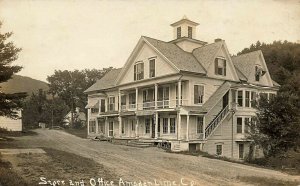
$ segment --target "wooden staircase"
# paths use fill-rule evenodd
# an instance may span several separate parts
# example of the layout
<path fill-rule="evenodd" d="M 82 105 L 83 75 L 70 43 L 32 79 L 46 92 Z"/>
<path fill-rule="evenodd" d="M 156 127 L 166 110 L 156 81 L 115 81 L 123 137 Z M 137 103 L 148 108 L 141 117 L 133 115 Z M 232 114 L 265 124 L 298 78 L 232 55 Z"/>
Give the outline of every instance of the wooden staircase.
<path fill-rule="evenodd" d="M 205 131 L 205 138 L 208 138 L 211 134 L 223 120 L 228 114 L 229 112 L 229 105 L 228 105 L 222 109 L 216 116 L 209 124 L 206 128 Z"/>

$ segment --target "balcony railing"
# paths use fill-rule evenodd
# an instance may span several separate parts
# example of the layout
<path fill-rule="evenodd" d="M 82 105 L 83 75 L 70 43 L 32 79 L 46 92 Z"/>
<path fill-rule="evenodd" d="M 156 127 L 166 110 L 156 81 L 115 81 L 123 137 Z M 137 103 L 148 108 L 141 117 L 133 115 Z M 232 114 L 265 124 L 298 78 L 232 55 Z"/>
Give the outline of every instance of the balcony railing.
<path fill-rule="evenodd" d="M 168 100 L 160 100 L 162 101 L 157 101 L 157 108 L 169 108 L 170 106 L 170 101 Z"/>
<path fill-rule="evenodd" d="M 136 108 L 136 104 L 133 104 L 121 105 L 121 111 L 126 111 L 143 110 L 148 110 L 155 109 L 155 101 L 148 101 L 141 103 L 137 104 L 137 106 Z M 162 109 L 175 108 L 181 105 L 188 105 L 188 100 L 181 100 L 180 105 L 179 104 L 179 100 L 173 99 L 175 100 L 161 100 L 157 101 L 157 109 Z"/>

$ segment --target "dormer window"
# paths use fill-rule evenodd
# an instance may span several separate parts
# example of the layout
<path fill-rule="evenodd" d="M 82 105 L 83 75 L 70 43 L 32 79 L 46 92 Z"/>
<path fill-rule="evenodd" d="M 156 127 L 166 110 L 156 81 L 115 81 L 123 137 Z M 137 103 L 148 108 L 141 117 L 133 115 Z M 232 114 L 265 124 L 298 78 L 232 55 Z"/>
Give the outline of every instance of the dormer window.
<path fill-rule="evenodd" d="M 155 69 L 155 60 L 156 62 L 155 58 L 153 58 L 149 60 L 149 78 L 151 78 L 155 77 L 155 72 L 156 74 Z"/>
<path fill-rule="evenodd" d="M 181 38 L 181 27 L 177 27 L 177 38 Z"/>
<path fill-rule="evenodd" d="M 139 80 L 145 79 L 144 78 L 144 63 L 142 62 L 137 62 L 134 66 L 134 81 Z"/>
<path fill-rule="evenodd" d="M 188 38 L 192 38 L 192 27 L 188 26 Z"/>
<path fill-rule="evenodd" d="M 215 61 L 215 74 L 218 75 L 226 76 L 226 59 L 222 58 L 216 58 Z"/>
<path fill-rule="evenodd" d="M 255 67 L 255 81 L 260 81 L 260 77 L 262 76 L 267 72 L 264 70 L 263 69 L 261 66 L 257 65 Z"/>

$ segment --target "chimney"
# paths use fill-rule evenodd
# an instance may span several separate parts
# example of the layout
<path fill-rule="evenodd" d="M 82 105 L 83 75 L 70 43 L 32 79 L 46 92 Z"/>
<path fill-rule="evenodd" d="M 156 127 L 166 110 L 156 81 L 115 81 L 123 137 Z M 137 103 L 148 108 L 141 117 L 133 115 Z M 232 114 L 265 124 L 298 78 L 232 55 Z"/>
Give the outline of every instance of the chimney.
<path fill-rule="evenodd" d="M 219 42 L 223 40 L 220 38 L 218 38 L 213 41 L 218 42 Z"/>

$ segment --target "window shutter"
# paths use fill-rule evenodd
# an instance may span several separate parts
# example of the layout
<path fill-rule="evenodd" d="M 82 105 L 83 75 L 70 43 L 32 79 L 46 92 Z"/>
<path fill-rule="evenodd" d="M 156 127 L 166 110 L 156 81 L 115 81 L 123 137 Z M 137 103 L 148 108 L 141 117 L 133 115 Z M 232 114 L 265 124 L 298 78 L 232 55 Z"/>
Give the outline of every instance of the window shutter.
<path fill-rule="evenodd" d="M 135 64 L 134 66 L 134 81 L 136 81 L 136 77 L 137 71 L 136 73 L 137 68 Z"/>
<path fill-rule="evenodd" d="M 226 60 L 222 61 L 224 62 L 224 76 L 226 76 Z"/>
<path fill-rule="evenodd" d="M 197 101 L 199 96 L 198 93 L 198 86 L 196 85 L 194 85 L 194 104 L 197 104 L 199 102 Z"/>
<path fill-rule="evenodd" d="M 215 73 L 217 76 L 218 72 L 218 58 L 216 58 L 215 61 Z"/>

